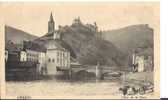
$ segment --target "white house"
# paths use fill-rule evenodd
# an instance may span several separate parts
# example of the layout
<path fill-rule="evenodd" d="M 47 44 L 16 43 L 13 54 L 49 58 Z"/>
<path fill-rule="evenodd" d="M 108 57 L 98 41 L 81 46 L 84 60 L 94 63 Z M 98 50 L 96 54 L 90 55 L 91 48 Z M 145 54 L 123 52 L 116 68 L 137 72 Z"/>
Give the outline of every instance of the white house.
<path fill-rule="evenodd" d="M 137 67 L 137 71 L 139 72 L 143 72 L 144 71 L 144 67 L 145 63 L 144 60 L 144 56 L 143 55 L 139 56 L 141 55 L 137 56 L 136 57 L 135 62 L 138 66 Z"/>
<path fill-rule="evenodd" d="M 20 61 L 23 62 L 27 61 L 27 53 L 24 51 L 20 51 Z"/>
<path fill-rule="evenodd" d="M 56 40 L 51 40 L 49 41 L 48 41 L 46 45 L 47 49 L 46 54 L 46 62 L 48 73 L 48 75 L 54 75 L 59 74 L 62 72 L 59 70 L 68 70 L 70 67 L 70 52 L 64 48 L 59 44 L 58 44 Z"/>
<path fill-rule="evenodd" d="M 45 70 L 43 69 L 47 69 L 43 67 L 46 67 L 46 50 L 45 46 L 40 45 L 37 43 L 32 42 L 28 41 L 24 41 L 23 45 L 24 43 L 24 49 L 25 53 L 22 51 L 21 54 L 22 54 L 21 57 L 22 60 L 25 59 L 24 56 L 25 58 L 26 56 L 26 61 L 30 62 L 34 62 L 37 63 L 37 68 L 38 66 L 37 70 L 39 73 L 43 73 L 41 72 Z M 26 55 L 24 54 L 26 53 Z"/>
<path fill-rule="evenodd" d="M 29 49 L 26 49 L 27 57 L 27 61 L 34 62 L 38 62 L 38 51 L 33 50 Z"/>

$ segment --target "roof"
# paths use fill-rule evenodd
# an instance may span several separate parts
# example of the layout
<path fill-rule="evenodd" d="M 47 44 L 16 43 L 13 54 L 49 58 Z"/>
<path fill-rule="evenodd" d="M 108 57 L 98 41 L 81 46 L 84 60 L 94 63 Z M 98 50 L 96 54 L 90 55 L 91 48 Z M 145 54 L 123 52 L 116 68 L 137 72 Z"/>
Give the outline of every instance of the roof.
<path fill-rule="evenodd" d="M 34 42 L 30 41 L 24 41 L 23 43 L 24 49 L 27 49 L 41 52 L 46 52 L 46 48 L 44 46 Z"/>
<path fill-rule="evenodd" d="M 51 39 L 52 34 L 45 34 L 45 35 L 33 41 L 35 42 L 39 43 L 37 44 L 45 45 L 46 49 L 47 47 L 47 45 L 52 41 L 53 42 L 57 42 L 54 44 L 58 45 L 58 47 L 64 48 L 64 49 L 69 51 L 71 56 L 75 57 L 76 59 L 76 54 L 75 53 L 69 44 L 67 43 L 62 39 L 55 39 L 55 41 L 52 37 Z M 67 29 L 67 26 L 66 27 Z"/>
<path fill-rule="evenodd" d="M 36 39 L 33 41 L 46 40 L 53 39 L 53 36 L 56 31 L 59 35 L 61 30 L 55 30 L 55 31 L 48 33 L 47 33 L 43 36 Z"/>
<path fill-rule="evenodd" d="M 61 45 L 61 41 L 59 40 L 48 40 L 45 44 L 45 45 L 48 51 L 49 50 L 56 49 L 63 50 L 67 50 Z"/>
<path fill-rule="evenodd" d="M 50 17 L 50 20 L 48 21 L 54 22 L 53 16 L 51 11 Z"/>

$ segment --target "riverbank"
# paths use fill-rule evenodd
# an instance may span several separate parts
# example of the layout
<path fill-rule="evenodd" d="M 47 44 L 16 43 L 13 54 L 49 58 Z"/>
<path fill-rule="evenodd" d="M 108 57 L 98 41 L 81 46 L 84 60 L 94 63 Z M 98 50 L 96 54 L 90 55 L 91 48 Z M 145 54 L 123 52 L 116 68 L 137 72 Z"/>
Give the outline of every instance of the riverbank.
<path fill-rule="evenodd" d="M 127 73 L 126 76 L 125 76 L 127 81 L 137 80 L 138 81 L 147 81 L 153 83 L 154 83 L 154 77 L 153 72 L 138 72 L 134 73 Z"/>

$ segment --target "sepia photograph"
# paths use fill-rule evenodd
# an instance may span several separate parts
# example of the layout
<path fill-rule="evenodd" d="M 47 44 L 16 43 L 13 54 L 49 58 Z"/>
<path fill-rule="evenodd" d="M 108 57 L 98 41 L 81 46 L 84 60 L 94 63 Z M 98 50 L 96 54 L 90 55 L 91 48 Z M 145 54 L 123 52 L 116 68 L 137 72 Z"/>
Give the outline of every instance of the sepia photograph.
<path fill-rule="evenodd" d="M 7 2 L 0 2 L 0 9 L 2 21 L 1 27 L 3 35 L 0 36 L 3 50 L 1 69 L 0 68 L 1 91 L 0 91 L 2 98 L 23 99 L 73 99 L 75 98 L 80 99 L 86 98 L 101 99 L 156 99 L 160 98 L 160 77 L 159 52 L 160 18 L 160 2 L 17 2 L 13 3 Z"/>

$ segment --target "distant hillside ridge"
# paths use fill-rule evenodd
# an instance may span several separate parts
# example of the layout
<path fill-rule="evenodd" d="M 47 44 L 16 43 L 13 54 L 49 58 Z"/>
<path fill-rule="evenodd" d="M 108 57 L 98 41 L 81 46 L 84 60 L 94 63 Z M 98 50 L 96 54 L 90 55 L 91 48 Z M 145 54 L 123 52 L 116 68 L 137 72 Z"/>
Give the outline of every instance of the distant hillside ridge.
<path fill-rule="evenodd" d="M 23 42 L 23 40 L 27 41 L 31 41 L 39 37 L 36 37 L 38 36 L 32 35 L 26 32 L 19 29 L 15 28 L 11 26 L 5 25 L 5 42 L 9 41 L 9 40 L 17 44 L 19 44 Z"/>
<path fill-rule="evenodd" d="M 127 54 L 128 59 L 126 60 L 131 59 L 132 55 L 131 55 L 133 50 L 136 50 L 137 48 L 141 48 L 142 52 L 142 54 L 146 55 L 150 55 L 153 56 L 154 54 L 154 48 L 153 50 L 154 44 L 154 30 L 147 24 L 139 24 L 137 25 L 133 25 L 118 29 L 114 30 L 112 30 L 104 31 L 103 34 L 105 38 L 105 40 L 107 40 L 114 44 L 118 47 L 120 51 L 121 51 L 125 54 Z"/>

